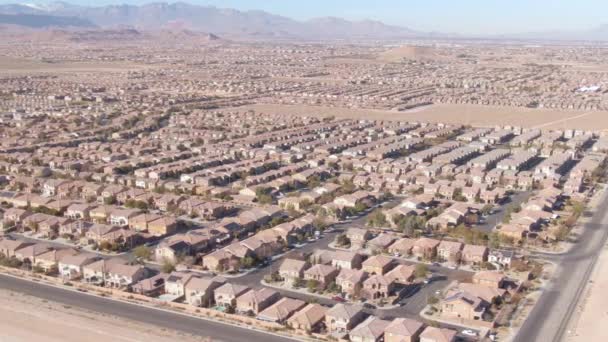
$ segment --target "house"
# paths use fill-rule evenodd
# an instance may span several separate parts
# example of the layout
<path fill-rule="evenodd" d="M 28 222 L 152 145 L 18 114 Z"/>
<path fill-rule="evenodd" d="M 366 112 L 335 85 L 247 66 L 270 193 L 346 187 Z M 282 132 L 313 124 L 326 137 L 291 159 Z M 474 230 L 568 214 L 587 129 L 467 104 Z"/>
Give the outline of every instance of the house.
<path fill-rule="evenodd" d="M 191 254 L 192 249 L 190 244 L 185 241 L 181 240 L 172 240 L 168 241 L 162 241 L 155 247 L 154 252 L 154 256 L 155 260 L 160 262 L 164 261 L 175 262 L 179 256 L 186 256 Z"/>
<path fill-rule="evenodd" d="M 398 284 L 405 285 L 410 284 L 415 278 L 415 266 L 411 265 L 398 265 L 386 274 L 385 277 L 391 281 Z"/>
<path fill-rule="evenodd" d="M 339 303 L 335 305 L 326 312 L 325 319 L 325 323 L 327 330 L 331 333 L 335 332 L 340 333 L 348 332 L 365 319 L 366 315 L 363 311 L 361 306 L 357 305 L 351 305 Z"/>
<path fill-rule="evenodd" d="M 350 341 L 355 342 L 376 342 L 383 341 L 383 337 L 385 332 L 386 327 L 391 323 L 385 320 L 380 319 L 374 316 L 369 316 L 367 319 L 358 325 L 349 333 Z"/>
<path fill-rule="evenodd" d="M 3 226 L 5 229 L 21 223 L 24 219 L 33 214 L 25 209 L 13 208 L 9 208 L 4 212 L 3 219 Z"/>
<path fill-rule="evenodd" d="M 105 284 L 110 287 L 121 288 L 128 287 L 137 282 L 141 280 L 146 276 L 146 272 L 144 267 L 140 265 L 116 264 L 112 264 L 107 270 L 105 277 Z"/>
<path fill-rule="evenodd" d="M 103 259 L 87 264 L 82 267 L 82 272 L 85 282 L 100 285 L 119 288 L 127 287 L 137 282 L 146 276 L 145 268 L 139 265 L 127 265 L 124 260 L 117 258 L 112 259 Z"/>
<path fill-rule="evenodd" d="M 237 269 L 240 259 L 227 251 L 223 249 L 221 249 L 202 257 L 202 265 L 205 269 L 222 272 L 229 270 Z"/>
<path fill-rule="evenodd" d="M 23 262 L 27 264 L 34 265 L 36 264 L 36 257 L 53 249 L 50 245 L 39 243 L 32 244 L 22 245 L 22 247 L 14 251 L 14 257 Z"/>
<path fill-rule="evenodd" d="M 83 203 L 76 203 L 69 206 L 64 214 L 64 216 L 74 219 L 81 219 L 86 220 L 90 219 L 90 211 L 95 208 L 92 205 Z"/>
<path fill-rule="evenodd" d="M 195 277 L 199 277 L 199 275 L 194 273 L 186 272 L 173 271 L 169 275 L 165 280 L 164 287 L 164 293 L 168 294 L 177 298 L 185 296 L 185 286 L 191 279 Z"/>
<path fill-rule="evenodd" d="M 437 247 L 437 255 L 440 260 L 447 261 L 453 263 L 459 263 L 461 256 L 461 251 L 463 247 L 463 243 L 451 241 L 442 240 Z"/>
<path fill-rule="evenodd" d="M 514 253 L 513 251 L 491 250 L 488 256 L 488 261 L 496 266 L 498 266 L 504 268 L 509 268 L 511 265 L 511 263 L 514 259 Z"/>
<path fill-rule="evenodd" d="M 473 283 L 483 285 L 494 288 L 502 288 L 506 278 L 503 272 L 497 271 L 481 271 L 483 272 L 478 272 L 473 275 Z"/>
<path fill-rule="evenodd" d="M 15 257 L 15 253 L 16 251 L 25 247 L 33 245 L 35 243 L 31 243 L 19 240 L 14 240 L 5 238 L 0 240 L 0 252 L 4 257 L 8 258 Z"/>
<path fill-rule="evenodd" d="M 206 278 L 193 277 L 184 285 L 185 297 L 185 301 L 191 305 L 199 307 L 209 307 L 213 305 L 214 297 L 214 290 L 226 283 L 226 282 L 222 277 Z"/>
<path fill-rule="evenodd" d="M 316 264 L 304 271 L 304 279 L 308 281 L 311 280 L 318 282 L 320 288 L 325 288 L 330 283 L 334 281 L 339 272 L 339 270 L 335 267 L 323 264 Z"/>
<path fill-rule="evenodd" d="M 293 329 L 308 332 L 319 331 L 320 326 L 324 323 L 326 313 L 328 309 L 318 304 L 309 304 L 291 316 L 287 321 L 287 325 Z"/>
<path fill-rule="evenodd" d="M 395 283 L 387 277 L 379 274 L 375 274 L 369 276 L 363 283 L 362 296 L 370 300 L 377 300 L 381 299 L 386 298 L 392 295 L 394 288 Z"/>
<path fill-rule="evenodd" d="M 257 290 L 253 289 L 248 291 L 240 296 L 236 300 L 236 312 L 243 314 L 251 314 L 256 315 L 268 307 L 273 304 L 281 298 L 280 294 L 276 291 L 269 288 L 264 287 Z"/>
<path fill-rule="evenodd" d="M 131 286 L 131 289 L 134 293 L 150 297 L 156 297 L 164 293 L 165 282 L 169 275 L 161 272 L 152 277 L 141 280 Z"/>
<path fill-rule="evenodd" d="M 116 207 L 107 205 L 103 205 L 94 208 L 89 211 L 89 215 L 91 219 L 95 222 L 100 223 L 107 223 L 109 219 L 111 213 L 114 209 Z"/>
<path fill-rule="evenodd" d="M 65 248 L 63 249 L 52 249 L 48 251 L 37 256 L 35 262 L 34 266 L 41 268 L 44 272 L 49 273 L 53 273 L 58 272 L 59 261 L 64 258 L 70 256 L 74 256 L 80 253 L 74 249 L 70 248 Z"/>
<path fill-rule="evenodd" d="M 388 247 L 388 252 L 393 255 L 400 256 L 407 256 L 411 255 L 413 246 L 414 246 L 416 240 L 409 238 L 402 238 L 396 241 Z"/>
<path fill-rule="evenodd" d="M 361 267 L 363 256 L 360 254 L 355 252 L 345 251 L 338 250 L 332 253 L 331 265 L 339 269 L 345 268 L 350 269 L 357 269 Z"/>
<path fill-rule="evenodd" d="M 376 255 L 368 258 L 362 264 L 362 269 L 370 274 L 377 274 L 382 275 L 389 271 L 393 264 L 393 259 L 389 257 L 382 255 Z"/>
<path fill-rule="evenodd" d="M 285 284 L 292 287 L 297 279 L 302 279 L 304 275 L 304 270 L 309 266 L 307 262 L 302 260 L 293 259 L 287 258 L 282 263 L 278 271 L 280 277 L 284 280 Z"/>
<path fill-rule="evenodd" d="M 368 230 L 359 228 L 349 228 L 346 232 L 346 237 L 350 240 L 351 244 L 351 248 L 361 248 L 365 245 L 366 241 L 372 236 Z"/>
<path fill-rule="evenodd" d="M 148 223 L 148 231 L 151 235 L 156 236 L 163 236 L 171 234 L 177 230 L 178 222 L 174 217 L 168 216 L 163 216 L 159 218 Z"/>
<path fill-rule="evenodd" d="M 363 284 L 363 282 L 368 276 L 366 272 L 361 270 L 342 268 L 336 278 L 336 284 L 341 287 L 341 292 L 345 294 L 350 297 L 356 296 L 360 295 Z"/>
<path fill-rule="evenodd" d="M 484 314 L 490 306 L 490 303 L 481 298 L 465 292 L 459 292 L 444 299 L 441 303 L 441 315 L 445 317 L 472 320 L 479 320 L 483 319 Z"/>
<path fill-rule="evenodd" d="M 110 212 L 109 219 L 111 225 L 122 226 L 129 226 L 130 219 L 135 217 L 141 213 L 141 211 L 134 209 L 127 209 L 115 208 Z"/>
<path fill-rule="evenodd" d="M 412 319 L 404 318 L 396 318 L 388 325 L 387 325 L 384 331 L 384 342 L 417 342 L 421 333 L 424 329 L 424 324 L 418 321 Z"/>
<path fill-rule="evenodd" d="M 450 329 L 438 328 L 430 326 L 426 327 L 420 335 L 420 342 L 455 342 L 457 333 L 456 331 Z"/>
<path fill-rule="evenodd" d="M 163 216 L 155 214 L 147 213 L 143 213 L 132 217 L 129 221 L 129 228 L 138 231 L 147 231 L 149 223 L 162 217 Z"/>
<path fill-rule="evenodd" d="M 485 246 L 477 245 L 466 244 L 462 250 L 461 257 L 461 262 L 466 264 L 479 265 L 488 260 L 489 249 Z"/>
<path fill-rule="evenodd" d="M 434 259 L 437 255 L 437 248 L 441 242 L 438 240 L 423 237 L 416 240 L 412 249 L 412 254 L 416 257 L 423 259 L 430 260 Z"/>
<path fill-rule="evenodd" d="M 221 286 L 215 289 L 214 294 L 214 298 L 216 306 L 226 309 L 235 308 L 237 296 L 238 297 L 251 289 L 249 287 L 230 283 L 226 283 Z"/>
<path fill-rule="evenodd" d="M 304 307 L 306 304 L 306 302 L 297 299 L 289 298 L 283 298 L 279 300 L 279 301 L 260 312 L 257 316 L 257 319 L 264 321 L 283 323 L 293 314 Z"/>
<path fill-rule="evenodd" d="M 379 234 L 379 235 L 372 239 L 368 241 L 366 246 L 373 251 L 383 251 L 387 249 L 396 239 L 395 235 L 389 234 Z"/>

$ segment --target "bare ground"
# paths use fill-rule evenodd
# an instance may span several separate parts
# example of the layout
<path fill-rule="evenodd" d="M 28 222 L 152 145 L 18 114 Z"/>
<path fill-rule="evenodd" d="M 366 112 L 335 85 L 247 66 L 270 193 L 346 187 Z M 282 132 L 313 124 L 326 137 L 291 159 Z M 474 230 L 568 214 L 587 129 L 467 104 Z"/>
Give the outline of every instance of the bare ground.
<path fill-rule="evenodd" d="M 262 112 L 317 116 L 333 116 L 343 118 L 389 120 L 419 121 L 468 124 L 475 126 L 509 125 L 547 129 L 561 129 L 608 130 L 608 111 L 587 111 L 544 109 L 534 109 L 514 107 L 507 107 L 476 105 L 463 105 L 437 104 L 402 112 L 387 110 L 357 109 L 303 105 L 289 105 L 257 104 L 243 107 L 239 110 L 252 109 Z"/>
<path fill-rule="evenodd" d="M 150 342 L 166 342 L 183 341 L 188 342 L 203 341 L 203 338 L 194 337 L 123 319 L 83 310 L 5 290 L 0 290 L 0 342 L 25 342 L 36 341 L 59 342 L 106 342 L 110 341 L 123 342 L 145 341 Z"/>
<path fill-rule="evenodd" d="M 571 329 L 567 331 L 565 340 L 569 342 L 601 342 L 608 341 L 608 329 L 605 328 L 608 323 L 608 294 L 608 246 L 604 246 L 604 249 L 600 255 L 582 300 L 575 314 L 575 320 Z"/>

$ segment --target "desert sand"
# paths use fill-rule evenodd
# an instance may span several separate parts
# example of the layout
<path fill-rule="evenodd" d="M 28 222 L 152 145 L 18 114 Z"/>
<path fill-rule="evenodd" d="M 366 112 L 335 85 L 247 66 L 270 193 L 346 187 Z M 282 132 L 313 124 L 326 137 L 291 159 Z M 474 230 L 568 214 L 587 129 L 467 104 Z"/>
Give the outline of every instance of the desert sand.
<path fill-rule="evenodd" d="M 58 342 L 106 342 L 110 341 L 125 342 L 143 341 L 150 342 L 201 341 L 205 339 L 190 336 L 119 318 L 79 309 L 10 291 L 0 290 L 0 333 L 0 342 L 28 342 L 35 341 Z"/>
<path fill-rule="evenodd" d="M 262 112 L 317 116 L 333 116 L 343 118 L 389 120 L 417 121 L 455 123 L 477 126 L 511 125 L 525 127 L 562 130 L 567 129 L 602 130 L 608 130 L 608 112 L 602 111 L 585 111 L 546 109 L 537 109 L 476 105 L 436 104 L 401 112 L 388 110 L 358 109 L 301 105 L 258 104 L 242 107 L 240 109 L 252 109 Z"/>
<path fill-rule="evenodd" d="M 571 342 L 601 342 L 608 341 L 608 329 L 605 328 L 608 323 L 608 294 L 608 244 L 601 253 L 593 271 L 590 281 L 585 291 L 584 296 L 579 304 L 573 324 L 572 328 L 566 335 L 566 341 Z"/>

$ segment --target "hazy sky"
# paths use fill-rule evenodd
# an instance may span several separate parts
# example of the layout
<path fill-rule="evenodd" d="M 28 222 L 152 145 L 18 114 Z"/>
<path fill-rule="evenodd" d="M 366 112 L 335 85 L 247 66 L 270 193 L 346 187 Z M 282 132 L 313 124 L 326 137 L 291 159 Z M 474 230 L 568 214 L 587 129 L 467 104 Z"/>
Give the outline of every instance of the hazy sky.
<path fill-rule="evenodd" d="M 190 3 L 247 10 L 258 9 L 302 20 L 322 16 L 335 16 L 350 19 L 374 19 L 419 30 L 481 34 L 488 34 L 559 30 L 582 30 L 596 27 L 608 23 L 608 0 L 184 0 Z M 154 0 L 72 0 L 67 2 L 84 5 L 128 4 L 140 4 L 154 2 Z M 53 1 L 35 0 L 0 0 L 0 3 L 47 3 Z"/>

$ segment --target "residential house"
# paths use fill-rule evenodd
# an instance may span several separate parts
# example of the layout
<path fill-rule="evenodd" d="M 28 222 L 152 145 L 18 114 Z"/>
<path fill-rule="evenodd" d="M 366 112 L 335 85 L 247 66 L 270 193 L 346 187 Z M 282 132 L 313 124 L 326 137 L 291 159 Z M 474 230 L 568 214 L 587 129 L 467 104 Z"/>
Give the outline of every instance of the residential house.
<path fill-rule="evenodd" d="M 462 250 L 461 257 L 461 262 L 468 264 L 475 265 L 479 265 L 488 260 L 489 249 L 486 246 L 466 244 Z"/>
<path fill-rule="evenodd" d="M 397 266 L 387 273 L 386 273 L 385 277 L 391 281 L 397 284 L 406 285 L 410 284 L 415 278 L 415 266 L 411 265 L 397 265 Z"/>
<path fill-rule="evenodd" d="M 406 318 L 396 318 L 388 325 L 387 325 L 384 331 L 384 342 L 417 342 L 421 333 L 424 329 L 424 324 L 418 321 L 412 319 Z"/>
<path fill-rule="evenodd" d="M 388 252 L 393 255 L 400 256 L 407 256 L 411 255 L 413 246 L 414 246 L 416 240 L 409 238 L 402 238 L 396 241 L 388 247 Z"/>
<path fill-rule="evenodd" d="M 363 283 L 362 296 L 370 300 L 377 300 L 389 297 L 393 294 L 395 284 L 392 280 L 385 276 L 379 274 L 375 274 L 369 276 Z"/>
<path fill-rule="evenodd" d="M 360 295 L 363 284 L 363 282 L 368 276 L 366 272 L 361 270 L 354 269 L 342 268 L 336 278 L 336 284 L 341 287 L 341 292 L 345 294 L 349 297 L 356 297 Z"/>
<path fill-rule="evenodd" d="M 277 302 L 263 310 L 257 315 L 257 319 L 264 321 L 283 323 L 296 312 L 303 308 L 306 304 L 306 302 L 297 299 L 289 298 L 282 298 Z"/>
<path fill-rule="evenodd" d="M 415 241 L 414 245 L 412 248 L 412 254 L 416 257 L 428 260 L 434 259 L 437 255 L 437 248 L 441 242 L 438 240 L 423 237 Z"/>
<path fill-rule="evenodd" d="M 308 281 L 311 280 L 318 282 L 319 288 L 324 288 L 332 282 L 334 281 L 339 272 L 339 270 L 335 267 L 323 264 L 316 264 L 304 271 L 304 279 Z"/>
<path fill-rule="evenodd" d="M 363 311 L 361 306 L 357 305 L 352 305 L 339 303 L 335 305 L 326 312 L 325 319 L 325 323 L 327 330 L 331 333 L 335 332 L 340 333 L 348 332 L 365 319 L 366 315 Z"/>
<path fill-rule="evenodd" d="M 226 309 L 234 309 L 236 305 L 236 298 L 240 296 L 251 289 L 249 287 L 230 283 L 226 283 L 221 286 L 215 289 L 214 294 L 214 298 L 216 306 Z"/>
<path fill-rule="evenodd" d="M 376 255 L 368 258 L 362 264 L 362 269 L 370 274 L 374 274 L 383 275 L 391 269 L 393 265 L 394 260 L 392 258 L 382 255 Z"/>
<path fill-rule="evenodd" d="M 214 297 L 214 291 L 227 282 L 222 277 L 204 278 L 192 277 L 185 285 L 184 289 L 186 302 L 193 306 L 202 307 L 209 307 L 213 305 Z"/>
<path fill-rule="evenodd" d="M 248 291 L 240 296 L 236 300 L 236 312 L 243 314 L 251 314 L 256 315 L 268 307 L 273 304 L 281 298 L 280 294 L 276 291 L 269 288 L 264 287 L 257 290 L 253 289 Z"/>
<path fill-rule="evenodd" d="M 385 330 L 389 325 L 391 323 L 389 321 L 380 319 L 374 316 L 369 316 L 366 320 L 359 324 L 349 333 L 350 341 L 355 342 L 376 342 L 383 341 Z"/>
<path fill-rule="evenodd" d="M 457 333 L 456 331 L 450 329 L 438 328 L 430 326 L 426 327 L 420 335 L 420 342 L 455 342 Z"/>
<path fill-rule="evenodd" d="M 309 266 L 306 261 L 294 259 L 286 258 L 281 264 L 278 271 L 281 278 L 284 279 L 285 284 L 289 286 L 293 286 L 294 282 L 298 279 L 302 279 L 304 276 L 304 270 Z"/>
<path fill-rule="evenodd" d="M 447 261 L 453 263 L 459 263 L 460 261 L 463 245 L 461 242 L 458 242 L 442 240 L 437 247 L 437 255 L 440 260 Z"/>
<path fill-rule="evenodd" d="M 70 280 L 74 280 L 82 278 L 83 274 L 83 268 L 87 265 L 97 261 L 101 258 L 97 255 L 92 253 L 79 253 L 77 254 L 69 254 L 65 256 L 59 260 L 58 268 L 59 274 L 62 278 Z"/>
<path fill-rule="evenodd" d="M 291 316 L 287 321 L 287 325 L 293 329 L 308 332 L 312 332 L 319 331 L 322 324 L 324 324 L 325 316 L 328 309 L 318 304 L 309 304 Z"/>

